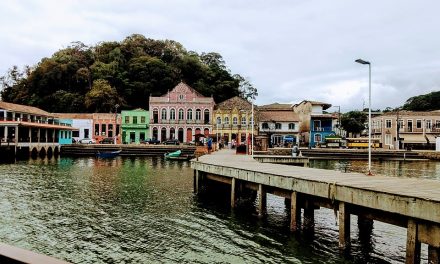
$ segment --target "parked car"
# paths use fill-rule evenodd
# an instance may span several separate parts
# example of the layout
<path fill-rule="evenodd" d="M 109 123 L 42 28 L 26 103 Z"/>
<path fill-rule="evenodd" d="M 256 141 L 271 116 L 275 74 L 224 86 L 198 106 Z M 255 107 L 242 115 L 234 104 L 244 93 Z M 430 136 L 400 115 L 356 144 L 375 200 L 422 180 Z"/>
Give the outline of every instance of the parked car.
<path fill-rule="evenodd" d="M 95 144 L 96 142 L 96 140 L 95 139 L 85 138 L 83 140 L 82 138 L 79 142 L 79 143 L 86 144 Z"/>
<path fill-rule="evenodd" d="M 180 144 L 179 140 L 175 139 L 169 139 L 165 141 L 164 140 L 163 144 L 168 145 L 178 145 Z"/>
<path fill-rule="evenodd" d="M 143 140 L 139 143 L 144 144 L 160 144 L 160 141 L 154 138 L 152 138 L 150 139 Z"/>
<path fill-rule="evenodd" d="M 104 138 L 100 141 L 98 142 L 101 144 L 113 144 L 114 142 L 114 138 L 110 138 L 110 137 L 108 138 Z"/>

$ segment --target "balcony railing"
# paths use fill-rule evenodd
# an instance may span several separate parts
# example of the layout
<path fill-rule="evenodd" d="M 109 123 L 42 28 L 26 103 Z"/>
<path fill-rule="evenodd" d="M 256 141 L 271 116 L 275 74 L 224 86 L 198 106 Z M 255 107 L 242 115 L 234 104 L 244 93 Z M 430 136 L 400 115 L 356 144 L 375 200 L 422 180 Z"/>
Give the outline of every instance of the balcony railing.
<path fill-rule="evenodd" d="M 332 128 L 330 127 L 316 127 L 311 131 L 324 132 L 331 132 L 332 130 Z"/>
<path fill-rule="evenodd" d="M 47 120 L 39 120 L 41 119 L 34 120 L 26 118 L 20 118 L 18 117 L 14 119 L 10 117 L 0 117 L 0 121 L 6 122 L 10 121 L 11 122 L 26 122 L 30 123 L 47 124 L 53 125 L 66 126 L 70 127 L 72 126 L 71 124 L 63 123 L 62 123 L 57 120 L 51 120 L 53 119 Z"/>

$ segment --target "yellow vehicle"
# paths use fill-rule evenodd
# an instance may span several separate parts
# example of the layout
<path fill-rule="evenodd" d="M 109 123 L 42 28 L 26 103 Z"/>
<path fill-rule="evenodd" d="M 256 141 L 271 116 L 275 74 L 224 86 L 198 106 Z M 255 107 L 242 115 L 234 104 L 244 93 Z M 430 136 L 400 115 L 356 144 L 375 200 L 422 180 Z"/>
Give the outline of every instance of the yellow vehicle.
<path fill-rule="evenodd" d="M 346 138 L 347 142 L 347 148 L 368 148 L 369 139 L 367 138 Z M 371 147 L 374 148 L 380 148 L 381 146 L 380 139 L 376 138 L 371 138 Z"/>

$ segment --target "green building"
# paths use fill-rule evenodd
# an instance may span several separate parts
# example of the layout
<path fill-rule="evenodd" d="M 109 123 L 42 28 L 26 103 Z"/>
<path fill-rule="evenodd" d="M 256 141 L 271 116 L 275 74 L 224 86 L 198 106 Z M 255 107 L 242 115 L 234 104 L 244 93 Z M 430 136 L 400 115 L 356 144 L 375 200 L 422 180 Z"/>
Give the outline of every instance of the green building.
<path fill-rule="evenodd" d="M 125 144 L 138 144 L 142 141 L 147 139 L 149 135 L 149 111 L 139 108 L 134 110 L 125 110 L 121 111 L 122 121 L 122 142 Z"/>

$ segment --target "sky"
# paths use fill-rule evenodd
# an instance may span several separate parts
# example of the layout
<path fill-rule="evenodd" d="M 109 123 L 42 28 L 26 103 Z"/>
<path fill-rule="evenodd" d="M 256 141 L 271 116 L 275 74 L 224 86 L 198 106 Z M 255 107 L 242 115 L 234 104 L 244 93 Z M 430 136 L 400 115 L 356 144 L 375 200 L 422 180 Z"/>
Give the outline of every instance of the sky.
<path fill-rule="evenodd" d="M 337 0 L 288 0 L 284 1 L 242 0 L 176 0 L 172 1 L 126 0 L 48 0 L 32 1 L 18 0 L 0 2 L 0 75 L 4 75 L 11 66 L 35 65 L 44 57 L 49 57 L 58 50 L 67 47 L 72 41 L 80 41 L 88 45 L 94 45 L 101 41 L 120 41 L 132 34 L 141 34 L 149 38 L 160 39 L 170 39 L 180 42 L 186 49 L 198 52 L 217 52 L 221 54 L 232 73 L 237 73 L 247 78 L 258 90 L 257 104 L 284 103 L 298 103 L 303 100 L 322 101 L 336 106 L 329 110 L 345 112 L 369 106 L 369 83 L 368 66 L 355 63 L 358 57 L 371 62 L 371 109 L 402 106 L 409 97 L 440 90 L 440 1 L 388 0 L 351 1 Z"/>

